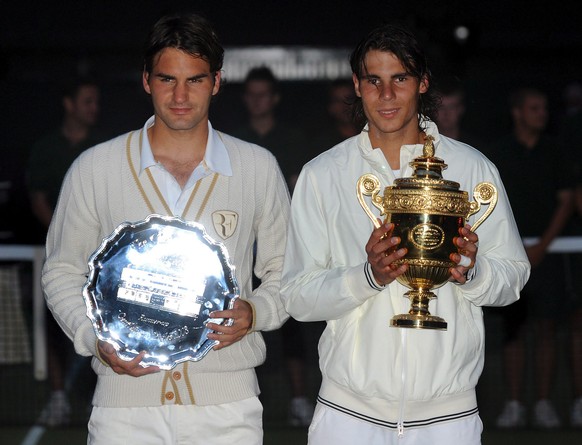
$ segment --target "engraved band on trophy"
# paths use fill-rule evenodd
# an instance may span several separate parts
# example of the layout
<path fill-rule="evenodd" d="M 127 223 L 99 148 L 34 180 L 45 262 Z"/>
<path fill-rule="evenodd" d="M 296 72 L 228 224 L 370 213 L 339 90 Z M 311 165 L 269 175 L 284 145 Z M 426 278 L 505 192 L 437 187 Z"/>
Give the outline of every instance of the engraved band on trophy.
<path fill-rule="evenodd" d="M 89 258 L 89 275 L 82 292 L 97 338 L 113 345 L 119 357 L 125 360 L 132 360 L 142 351 L 146 351 L 141 366 L 155 365 L 166 370 L 185 360 L 200 361 L 217 342 L 209 339 L 206 323 L 230 324 L 232 320 L 209 317 L 213 311 L 231 309 L 239 295 L 233 267 L 229 262 L 228 253 L 225 247 L 208 236 L 202 225 L 175 217 L 151 215 L 144 220 L 134 223 L 121 223 Z"/>
<path fill-rule="evenodd" d="M 377 228 L 380 224 L 364 200 L 364 196 L 370 196 L 372 204 L 380 210 L 385 219 L 384 223 L 394 223 L 393 235 L 401 239 L 399 247 L 405 247 L 408 251 L 405 257 L 393 263 L 397 265 L 408 264 L 408 271 L 396 280 L 411 289 L 403 295 L 411 301 L 409 313 L 393 316 L 390 326 L 412 328 L 446 330 L 448 324 L 443 318 L 430 314 L 428 308 L 430 300 L 437 298 L 432 290 L 445 284 L 450 279 L 450 268 L 457 266 L 449 257 L 451 253 L 459 251 L 452 240 L 459 235 L 459 228 L 463 227 L 469 217 L 479 211 L 484 203 L 489 205 L 485 212 L 472 226 L 470 230 L 475 231 L 493 210 L 497 202 L 497 190 L 493 184 L 486 182 L 477 184 L 473 192 L 475 201 L 469 202 L 467 192 L 459 190 L 460 183 L 443 179 L 442 172 L 447 166 L 443 160 L 434 156 L 433 136 L 426 136 L 422 156 L 414 159 L 409 165 L 415 169 L 412 177 L 395 179 L 393 186 L 385 187 L 383 196 L 378 196 L 381 188 L 378 178 L 372 174 L 361 175 L 357 183 L 357 197 L 364 210 Z"/>

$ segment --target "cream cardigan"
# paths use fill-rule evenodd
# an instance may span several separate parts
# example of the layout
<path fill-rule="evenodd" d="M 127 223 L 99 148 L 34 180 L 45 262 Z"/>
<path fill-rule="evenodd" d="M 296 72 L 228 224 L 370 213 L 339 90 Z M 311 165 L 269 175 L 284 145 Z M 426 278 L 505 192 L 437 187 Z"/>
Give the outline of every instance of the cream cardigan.
<path fill-rule="evenodd" d="M 279 291 L 289 209 L 289 195 L 275 157 L 267 150 L 220 133 L 227 150 L 233 172 L 232 176 L 220 175 L 199 222 L 204 225 L 209 235 L 224 244 L 234 265 L 241 296 L 251 302 L 254 309 L 254 331 L 235 344 L 218 351 L 211 351 L 201 361 L 181 363 L 171 371 L 164 371 L 138 378 L 118 375 L 94 356 L 92 365 L 99 378 L 93 402 L 96 406 L 127 407 L 169 404 L 219 404 L 258 395 L 259 391 L 254 368 L 266 359 L 265 343 L 259 331 L 279 328 L 288 317 L 281 302 Z M 42 281 L 48 306 L 67 335 L 73 340 L 77 353 L 86 356 L 96 355 L 96 336 L 87 315 L 82 290 L 86 280 L 88 258 L 103 240 L 122 222 L 143 220 L 150 212 L 130 170 L 129 157 L 135 167 L 140 165 L 139 131 L 135 131 L 129 145 L 127 133 L 87 150 L 73 164 L 66 176 L 47 239 L 47 258 L 43 270 Z M 213 227 L 213 212 L 225 210 L 233 212 L 239 217 L 233 236 L 223 240 Z M 203 179 L 186 219 L 191 219 L 200 207 L 212 180 L 211 175 Z M 146 194 L 158 214 L 164 209 L 144 171 L 139 178 Z M 253 251 L 255 239 L 257 243 L 255 273 L 263 282 L 258 289 L 251 291 Z"/>

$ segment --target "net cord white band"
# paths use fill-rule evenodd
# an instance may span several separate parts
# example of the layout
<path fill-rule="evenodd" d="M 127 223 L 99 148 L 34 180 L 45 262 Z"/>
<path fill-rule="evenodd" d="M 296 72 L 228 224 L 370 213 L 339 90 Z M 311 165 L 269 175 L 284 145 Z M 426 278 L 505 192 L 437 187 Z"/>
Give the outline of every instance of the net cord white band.
<path fill-rule="evenodd" d="M 37 380 L 45 380 L 47 377 L 47 353 L 45 343 L 45 302 L 40 280 L 42 268 L 45 256 L 45 250 L 43 246 L 20 245 L 0 245 L 0 261 L 28 261 L 32 262 L 33 284 L 33 347 L 34 375 Z"/>

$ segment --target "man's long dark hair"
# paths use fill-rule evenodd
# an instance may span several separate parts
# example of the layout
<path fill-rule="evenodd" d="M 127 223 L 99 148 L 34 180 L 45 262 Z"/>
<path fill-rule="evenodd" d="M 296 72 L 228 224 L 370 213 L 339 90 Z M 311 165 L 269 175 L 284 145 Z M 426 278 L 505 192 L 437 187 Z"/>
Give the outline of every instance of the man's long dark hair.
<path fill-rule="evenodd" d="M 191 13 L 187 14 L 173 14 L 165 16 L 158 20 L 152 29 L 146 41 L 144 51 L 144 70 L 151 74 L 157 56 L 164 48 L 174 48 L 184 51 L 193 56 L 200 57 L 209 63 L 211 73 L 215 73 L 221 70 L 223 65 L 224 50 L 219 42 L 218 38 L 210 24 L 205 18 L 196 14 Z"/>
<path fill-rule="evenodd" d="M 350 56 L 350 63 L 352 71 L 360 80 L 366 73 L 365 58 L 367 53 L 372 50 L 386 51 L 395 55 L 402 64 L 408 73 L 420 81 L 425 78 L 428 82 L 428 91 L 419 95 L 418 104 L 418 111 L 421 116 L 420 126 L 422 126 L 422 118 L 433 119 L 439 104 L 439 96 L 432 87 L 432 74 L 428 67 L 427 59 L 415 36 L 407 30 L 397 25 L 386 24 L 374 29 L 360 41 Z M 353 106 L 353 114 L 356 124 L 363 127 L 367 121 L 363 108 L 361 98 L 358 97 Z"/>

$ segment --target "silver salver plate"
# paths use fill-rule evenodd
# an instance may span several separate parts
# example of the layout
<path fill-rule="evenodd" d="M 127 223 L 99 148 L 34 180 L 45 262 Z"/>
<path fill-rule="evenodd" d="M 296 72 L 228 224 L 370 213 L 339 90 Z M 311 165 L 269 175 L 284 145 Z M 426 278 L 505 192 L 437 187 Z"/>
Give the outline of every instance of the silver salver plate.
<path fill-rule="evenodd" d="M 217 342 L 208 338 L 207 323 L 232 324 L 230 319 L 210 318 L 210 312 L 232 308 L 239 291 L 226 248 L 208 236 L 202 225 L 173 217 L 150 215 L 145 220 L 135 223 L 121 223 L 89 258 L 89 275 L 82 292 L 97 338 L 113 345 L 119 357 L 125 360 L 132 360 L 142 351 L 147 351 L 141 366 L 157 365 L 162 369 L 170 369 L 180 362 L 201 360 Z"/>

